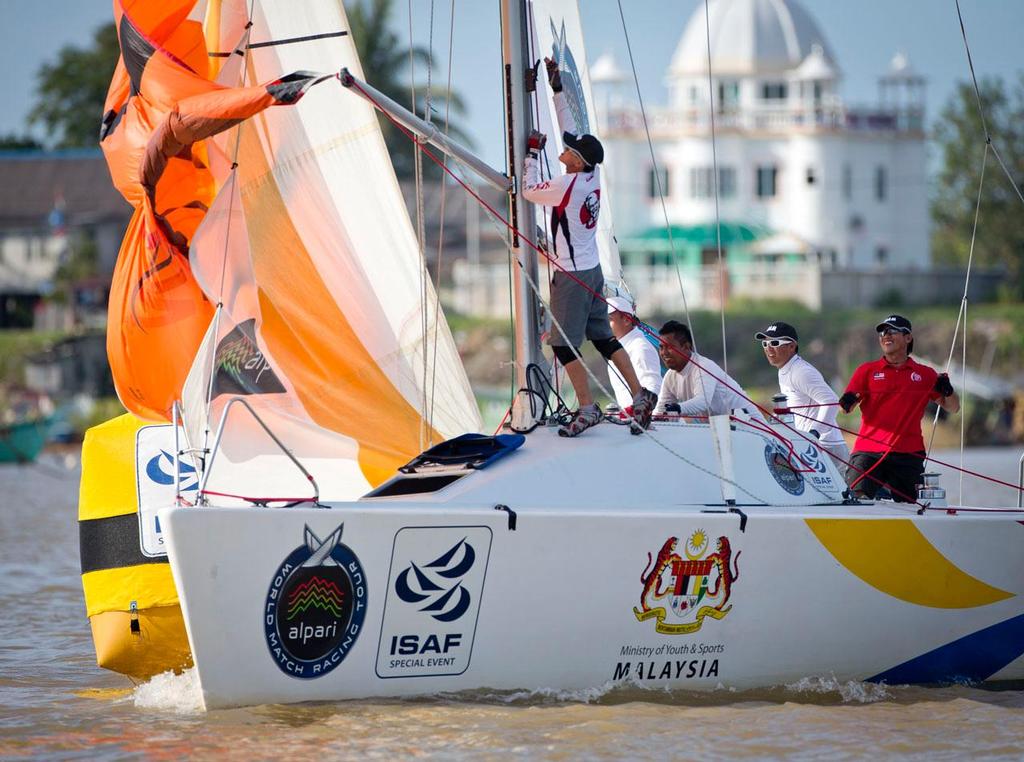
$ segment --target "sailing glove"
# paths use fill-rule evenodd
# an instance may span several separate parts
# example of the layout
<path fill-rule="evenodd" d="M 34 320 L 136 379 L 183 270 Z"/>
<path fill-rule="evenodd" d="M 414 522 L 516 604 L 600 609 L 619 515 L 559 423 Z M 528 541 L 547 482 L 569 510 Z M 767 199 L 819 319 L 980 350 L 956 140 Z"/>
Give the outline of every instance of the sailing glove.
<path fill-rule="evenodd" d="M 940 373 L 933 388 L 944 397 L 948 397 L 954 394 L 954 390 L 947 373 Z"/>
<path fill-rule="evenodd" d="M 549 58 L 544 59 L 549 82 L 553 91 L 557 93 L 563 91 L 559 67 L 557 62 Z"/>
<path fill-rule="evenodd" d="M 849 413 L 857 403 L 858 399 L 858 394 L 847 390 L 839 399 L 839 405 L 845 413 Z"/>
<path fill-rule="evenodd" d="M 527 139 L 527 151 L 539 152 L 543 150 L 547 139 L 545 134 L 537 130 L 532 130 Z"/>
<path fill-rule="evenodd" d="M 815 439 L 819 439 L 820 441 L 821 436 L 819 431 L 813 428 L 809 430 L 809 434 L 811 434 Z"/>

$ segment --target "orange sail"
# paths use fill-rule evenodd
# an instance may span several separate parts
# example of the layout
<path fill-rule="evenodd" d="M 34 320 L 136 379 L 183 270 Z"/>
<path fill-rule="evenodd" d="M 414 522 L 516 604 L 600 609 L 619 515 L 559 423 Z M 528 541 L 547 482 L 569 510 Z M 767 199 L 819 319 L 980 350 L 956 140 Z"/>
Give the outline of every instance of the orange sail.
<path fill-rule="evenodd" d="M 123 241 L 113 279 L 109 304 L 107 349 L 116 389 L 124 406 L 140 417 L 167 420 L 213 313 L 213 307 L 198 286 L 189 267 L 188 247 L 217 190 L 203 141 L 274 105 L 295 103 L 321 77 L 302 71 L 260 86 L 227 88 L 206 79 L 211 68 L 202 23 L 188 18 L 196 0 L 163 0 L 159 3 L 115 0 L 114 11 L 122 54 L 107 94 L 100 140 L 115 186 L 136 209 Z"/>

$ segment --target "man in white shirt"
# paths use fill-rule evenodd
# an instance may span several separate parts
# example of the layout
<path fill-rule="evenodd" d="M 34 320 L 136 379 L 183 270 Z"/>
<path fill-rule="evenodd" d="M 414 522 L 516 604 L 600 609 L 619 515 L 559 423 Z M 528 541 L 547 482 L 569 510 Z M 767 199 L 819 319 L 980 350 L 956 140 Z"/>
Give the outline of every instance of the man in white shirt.
<path fill-rule="evenodd" d="M 660 358 L 668 369 L 663 379 L 655 413 L 676 412 L 684 416 L 703 416 L 729 414 L 735 409 L 757 410 L 749 398 L 737 382 L 725 373 L 723 369 L 708 358 L 698 354 L 693 348 L 692 335 L 687 325 L 671 319 L 659 331 L 661 341 Z"/>
<path fill-rule="evenodd" d="M 528 138 L 522 195 L 529 202 L 551 207 L 550 225 L 551 257 L 558 266 L 551 283 L 550 311 L 556 325 L 551 329 L 550 342 L 555 356 L 566 370 L 580 406 L 570 422 L 559 429 L 559 436 L 574 437 L 601 421 L 601 413 L 593 398 L 585 367 L 579 359 L 579 349 L 585 339 L 590 340 L 601 355 L 613 364 L 632 392 L 633 418 L 631 433 L 639 434 L 648 427 L 657 395 L 641 386 L 626 353 L 611 332 L 602 293 L 604 286 L 596 235 L 600 209 L 601 179 L 599 164 L 604 160 L 604 149 L 594 135 L 580 134 L 562 88 L 560 72 L 556 62 L 545 58 L 549 81 L 553 91 L 557 118 L 565 147 L 559 158 L 566 173 L 543 181 L 540 176 L 539 156 L 546 142 L 546 136 L 534 130 Z"/>
<path fill-rule="evenodd" d="M 620 343 L 627 354 L 641 386 L 656 394 L 660 391 L 662 379 L 660 362 L 657 349 L 636 324 L 635 306 L 630 298 L 619 296 L 608 298 L 608 322 L 614 336 Z M 613 392 L 618 406 L 624 411 L 630 412 L 634 396 L 615 366 L 609 361 L 608 372 Z"/>
<path fill-rule="evenodd" d="M 850 452 L 837 425 L 838 397 L 817 369 L 798 354 L 799 348 L 797 331 L 792 325 L 778 320 L 762 331 L 755 334 L 755 339 L 761 342 L 765 356 L 769 363 L 778 370 L 779 389 L 787 398 L 786 406 L 794 410 L 794 427 L 798 430 L 809 434 L 818 440 L 819 446 L 831 456 L 841 474 L 845 474 L 850 460 Z"/>

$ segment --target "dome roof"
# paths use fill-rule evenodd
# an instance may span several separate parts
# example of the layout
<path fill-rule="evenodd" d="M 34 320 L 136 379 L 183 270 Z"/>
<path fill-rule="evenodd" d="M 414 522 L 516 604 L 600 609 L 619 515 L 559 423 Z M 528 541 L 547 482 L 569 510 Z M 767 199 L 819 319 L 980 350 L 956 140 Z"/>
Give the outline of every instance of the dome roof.
<path fill-rule="evenodd" d="M 605 52 L 593 63 L 589 66 L 589 74 L 592 84 L 609 83 L 620 83 L 626 81 L 626 76 L 619 67 L 613 56 L 610 52 Z"/>
<path fill-rule="evenodd" d="M 828 44 L 813 18 L 794 0 L 709 0 L 708 8 L 713 72 L 717 74 L 744 75 L 785 72 L 799 66 L 812 52 L 814 44 L 821 46 L 824 62 L 836 66 Z M 669 75 L 694 75 L 707 73 L 707 35 L 704 3 L 700 2 L 688 22 L 673 57 L 669 71 Z"/>

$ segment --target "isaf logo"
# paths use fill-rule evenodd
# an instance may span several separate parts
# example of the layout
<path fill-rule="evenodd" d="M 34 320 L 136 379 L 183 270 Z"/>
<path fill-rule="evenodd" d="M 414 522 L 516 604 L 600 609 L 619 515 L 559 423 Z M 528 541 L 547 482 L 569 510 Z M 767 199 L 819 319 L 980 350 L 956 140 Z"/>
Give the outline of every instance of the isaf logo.
<path fill-rule="evenodd" d="M 174 473 L 174 456 L 162 448 L 159 453 L 147 461 L 146 470 L 147 477 L 155 483 L 164 486 L 172 486 L 175 480 Z M 198 490 L 198 474 L 193 466 L 183 461 L 179 461 L 180 486 L 181 492 Z"/>
<path fill-rule="evenodd" d="M 366 581 L 361 563 L 351 548 L 341 542 L 343 523 L 323 541 L 306 525 L 304 532 L 304 544 L 295 549 L 278 568 L 271 581 L 264 608 L 265 637 L 272 657 L 283 672 L 294 677 L 308 679 L 320 677 L 330 672 L 342 662 L 355 644 L 365 618 L 367 599 Z"/>
<path fill-rule="evenodd" d="M 396 535 L 392 558 L 389 587 L 382 624 L 376 670 L 381 678 L 463 674 L 469 665 L 484 585 L 491 540 L 491 530 L 487 527 L 410 527 L 401 529 Z"/>
<path fill-rule="evenodd" d="M 471 570 L 476 558 L 476 551 L 464 538 L 438 558 L 425 565 L 423 571 L 413 562 L 399 574 L 395 584 L 395 592 L 401 600 L 412 604 L 427 603 L 418 610 L 429 613 L 433 619 L 443 622 L 452 622 L 463 616 L 470 606 L 471 594 L 461 583 L 461 579 Z"/>

